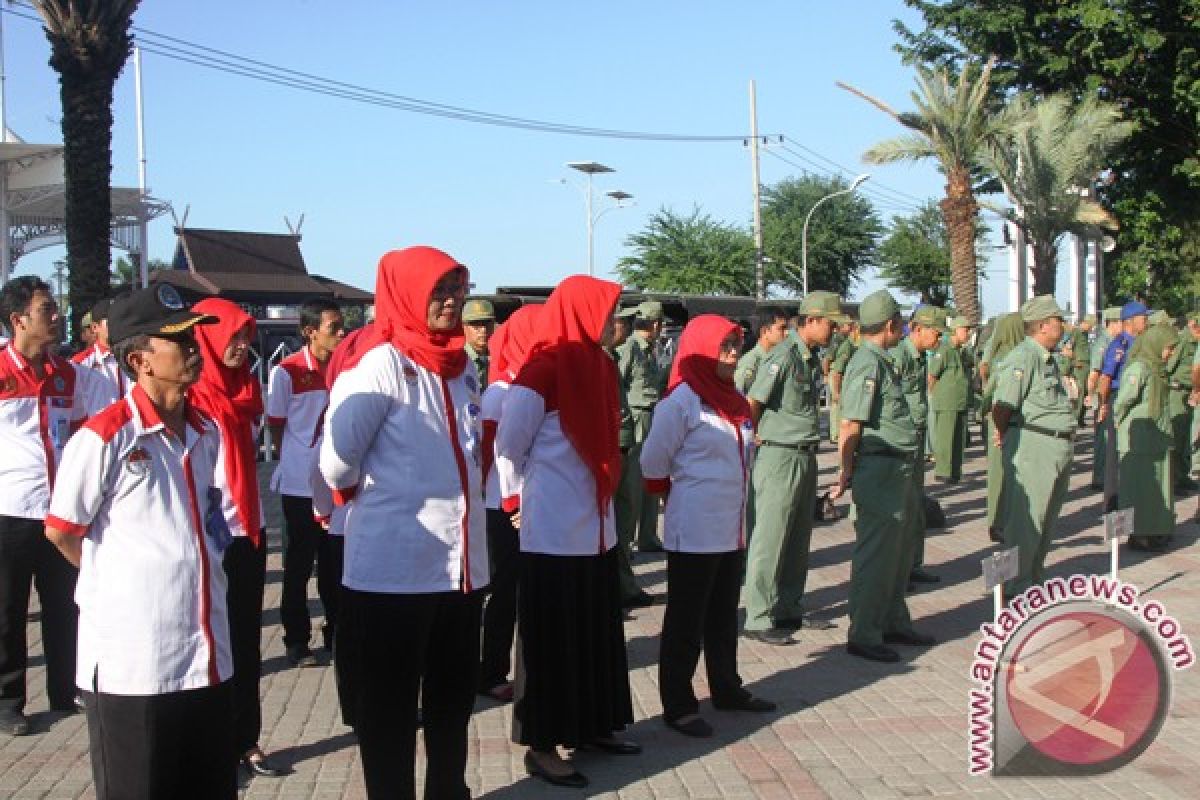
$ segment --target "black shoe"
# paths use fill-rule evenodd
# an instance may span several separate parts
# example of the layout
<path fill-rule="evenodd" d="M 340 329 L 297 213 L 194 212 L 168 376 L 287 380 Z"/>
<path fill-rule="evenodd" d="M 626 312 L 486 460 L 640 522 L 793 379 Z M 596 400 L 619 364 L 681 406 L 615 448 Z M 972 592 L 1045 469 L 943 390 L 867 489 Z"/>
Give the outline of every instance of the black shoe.
<path fill-rule="evenodd" d="M 918 567 L 911 570 L 909 578 L 910 582 L 929 584 L 938 583 L 941 581 L 941 577 Z"/>
<path fill-rule="evenodd" d="M 900 658 L 899 654 L 890 648 L 882 645 L 867 645 L 851 642 L 847 644 L 847 652 L 852 655 L 866 659 L 886 663 L 891 663 L 898 662 Z"/>
<path fill-rule="evenodd" d="M 250 774 L 260 777 L 281 777 L 286 774 L 283 769 L 274 764 L 265 755 L 254 757 L 242 757 L 241 764 Z"/>
<path fill-rule="evenodd" d="M 715 709 L 727 711 L 744 711 L 762 713 L 777 711 L 777 705 L 774 703 L 748 693 L 731 701 L 719 701 L 714 698 L 712 702 Z"/>
<path fill-rule="evenodd" d="M 788 631 L 775 628 L 771 628 L 763 631 L 751 630 L 743 630 L 742 635 L 745 638 L 771 645 L 782 646 L 792 645 L 797 642 Z"/>
<path fill-rule="evenodd" d="M 286 653 L 287 659 L 291 666 L 301 668 L 318 666 L 318 661 L 316 657 L 307 645 L 288 646 Z"/>
<path fill-rule="evenodd" d="M 906 632 L 883 633 L 883 641 L 888 644 L 895 644 L 924 647 L 931 646 L 937 643 L 934 636 L 911 630 Z"/>
<path fill-rule="evenodd" d="M 788 618 L 773 620 L 774 627 L 781 630 L 792 631 L 804 629 L 811 630 L 828 630 L 833 629 L 837 626 L 831 621 L 810 617 L 802 616 L 800 617 Z"/>
<path fill-rule="evenodd" d="M 697 716 L 685 723 L 664 719 L 666 725 L 684 735 L 695 738 L 709 738 L 714 734 L 714 730 L 711 725 L 699 716 Z"/>
<path fill-rule="evenodd" d="M 607 739 L 597 739 L 589 742 L 589 746 L 609 754 L 618 755 L 637 755 L 641 754 L 643 749 L 641 745 L 635 742 L 615 738 L 615 736 Z"/>
<path fill-rule="evenodd" d="M 5 733 L 13 737 L 24 736 L 30 734 L 30 724 L 28 719 L 21 711 L 8 711 L 0 714 L 0 733 Z"/>
<path fill-rule="evenodd" d="M 623 601 L 622 604 L 622 609 L 629 609 L 651 607 L 655 602 L 655 597 L 644 591 L 639 591 L 636 595 Z"/>
<path fill-rule="evenodd" d="M 998 543 L 1003 543 L 1004 540 L 1002 535 L 997 529 L 993 528 L 989 528 L 988 535 L 991 542 Z"/>
<path fill-rule="evenodd" d="M 1178 483 L 1175 487 L 1176 494 L 1187 494 L 1196 490 L 1200 484 L 1189 478 L 1185 478 Z"/>
<path fill-rule="evenodd" d="M 539 778 L 553 785 L 571 788 L 585 788 L 588 784 L 588 779 L 582 773 L 575 771 L 566 775 L 555 775 L 542 768 L 530 751 L 526 751 L 524 760 L 525 766 L 529 775 Z"/>

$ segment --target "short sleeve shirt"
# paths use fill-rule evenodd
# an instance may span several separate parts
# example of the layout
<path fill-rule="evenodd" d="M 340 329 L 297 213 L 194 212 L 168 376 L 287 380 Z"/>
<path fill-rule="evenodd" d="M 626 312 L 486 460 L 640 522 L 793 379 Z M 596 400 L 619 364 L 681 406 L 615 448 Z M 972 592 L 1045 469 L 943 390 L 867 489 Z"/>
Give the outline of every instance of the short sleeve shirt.
<path fill-rule="evenodd" d="M 328 394 L 323 366 L 306 347 L 282 360 L 270 373 L 266 406 L 267 422 L 271 425 L 284 425 L 279 464 L 272 478 L 271 489 L 282 494 L 300 497 L 312 497 L 311 478 L 317 461 L 321 421 L 328 402 Z"/>
<path fill-rule="evenodd" d="M 738 389 L 744 394 L 748 392 L 755 381 L 759 367 L 766 355 L 760 344 L 757 344 L 740 358 L 735 372 L 734 381 Z"/>
<path fill-rule="evenodd" d="M 1119 388 L 1120 376 L 1126 362 L 1128 354 L 1134 345 L 1135 337 L 1123 331 L 1115 337 L 1106 348 L 1101 370 L 1102 374 L 1111 378 L 1111 391 Z"/>
<path fill-rule="evenodd" d="M 667 372 L 659 363 L 653 346 L 646 338 L 635 333 L 617 349 L 619 371 L 623 388 L 626 392 L 629 406 L 633 411 L 650 411 L 661 397 L 667 378 Z"/>
<path fill-rule="evenodd" d="M 1100 329 L 1097 334 L 1090 353 L 1089 364 L 1089 369 L 1099 371 L 1102 367 L 1107 348 L 1111 340 L 1110 336 L 1106 330 Z"/>
<path fill-rule="evenodd" d="M 1008 407 L 1017 415 L 1016 424 L 1031 424 L 1058 432 L 1070 432 L 1076 428 L 1076 415 L 1074 406 L 1069 397 L 1058 359 L 1034 340 L 1027 337 L 1011 351 L 999 367 L 993 403 Z"/>
<path fill-rule="evenodd" d="M 873 342 L 864 340 L 849 361 L 843 382 L 840 411 L 842 419 L 863 422 L 863 429 L 857 451 L 858 455 L 886 452 L 914 453 L 918 445 L 918 434 L 902 385 L 891 356 Z"/>
<path fill-rule="evenodd" d="M 816 443 L 819 439 L 818 401 L 821 370 L 819 359 L 793 332 L 783 342 L 776 346 L 764 360 L 748 393 L 748 397 L 764 406 L 758 424 L 758 435 L 762 441 L 791 446 Z"/>
<path fill-rule="evenodd" d="M 918 352 L 910 337 L 905 337 L 892 351 L 892 359 L 901 382 L 916 428 L 925 428 L 928 415 L 927 380 L 926 359 L 923 353 Z"/>
<path fill-rule="evenodd" d="M 850 359 L 856 350 L 857 346 L 852 338 L 846 337 L 839 345 L 835 352 L 833 360 L 831 364 L 830 371 L 844 374 Z"/>

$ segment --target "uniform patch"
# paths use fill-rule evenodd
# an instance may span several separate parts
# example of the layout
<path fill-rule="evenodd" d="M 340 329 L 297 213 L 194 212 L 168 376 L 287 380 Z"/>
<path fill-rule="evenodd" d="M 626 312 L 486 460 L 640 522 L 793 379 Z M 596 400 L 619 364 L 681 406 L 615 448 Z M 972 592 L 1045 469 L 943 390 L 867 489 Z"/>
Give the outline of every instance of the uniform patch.
<path fill-rule="evenodd" d="M 481 412 L 481 407 L 474 403 L 469 404 L 467 409 L 470 416 L 474 417 L 478 417 Z"/>
<path fill-rule="evenodd" d="M 299 383 L 302 388 L 307 388 L 313 385 L 315 381 L 315 376 L 311 373 L 302 373 L 299 378 Z"/>
<path fill-rule="evenodd" d="M 1125 352 L 1124 348 L 1117 348 L 1114 352 L 1114 361 L 1119 362 L 1123 359 Z"/>
<path fill-rule="evenodd" d="M 140 447 L 135 447 L 128 455 L 126 461 L 126 469 L 132 474 L 141 476 L 149 473 L 151 466 L 149 453 L 144 449 Z"/>
<path fill-rule="evenodd" d="M 867 393 L 873 393 L 875 389 L 876 381 L 872 378 L 868 378 L 864 380 L 864 388 Z"/>
<path fill-rule="evenodd" d="M 1019 379 L 1023 378 L 1024 372 L 1021 368 L 1014 368 L 1013 373 L 1015 378 Z"/>
<path fill-rule="evenodd" d="M 769 374 L 773 375 L 777 375 L 780 370 L 780 365 L 772 363 L 768 365 L 768 370 Z"/>
<path fill-rule="evenodd" d="M 414 367 L 406 364 L 403 369 L 403 374 L 407 383 L 414 384 L 417 382 L 418 374 Z"/>

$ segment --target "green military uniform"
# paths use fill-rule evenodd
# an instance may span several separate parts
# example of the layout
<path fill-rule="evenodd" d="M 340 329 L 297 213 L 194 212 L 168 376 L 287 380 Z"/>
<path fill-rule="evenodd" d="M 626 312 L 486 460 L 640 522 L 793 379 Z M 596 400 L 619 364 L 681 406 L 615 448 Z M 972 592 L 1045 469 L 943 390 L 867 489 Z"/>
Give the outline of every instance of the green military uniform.
<path fill-rule="evenodd" d="M 622 479 L 632 512 L 624 519 L 619 518 L 614 521 L 619 525 L 623 522 L 626 530 L 618 533 L 621 538 L 636 542 L 640 551 L 660 552 L 663 546 L 658 536 L 659 497 L 644 492 L 639 462 L 641 446 L 648 435 L 654 408 L 664 391 L 669 372 L 659 364 L 655 345 L 637 330 L 616 350 L 620 385 L 625 394 L 631 417 L 633 442 L 627 454 Z M 650 301 L 638 306 L 638 320 L 661 320 L 663 316 L 661 303 Z"/>
<path fill-rule="evenodd" d="M 1107 308 L 1102 313 L 1102 324 L 1097 327 L 1097 333 L 1090 352 L 1089 372 L 1101 372 L 1104 357 L 1112 338 L 1107 329 L 1107 323 L 1112 320 L 1119 320 L 1120 308 Z M 1107 440 L 1107 426 L 1102 424 L 1094 424 L 1092 487 L 1099 490 L 1104 486 L 1105 463 Z M 1097 408 L 1099 401 L 1098 396 L 1092 395 L 1093 409 Z M 1080 390 L 1086 391 L 1086 383 Z"/>
<path fill-rule="evenodd" d="M 857 348 L 857 344 L 852 336 L 845 336 L 834 352 L 834 356 L 830 366 L 830 384 L 832 388 L 832 377 L 835 373 L 844 376 L 848 364 L 850 359 Z M 830 439 L 833 443 L 837 443 L 839 437 L 840 415 L 840 400 L 834 398 L 831 393 L 830 402 L 830 418 L 829 429 Z"/>
<path fill-rule="evenodd" d="M 963 349 L 951 343 L 950 338 L 944 338 L 937 350 L 929 353 L 928 375 L 936 380 L 930 400 L 930 406 L 933 416 L 933 434 L 935 458 L 935 476 L 955 482 L 961 480 L 966 428 L 966 418 L 970 389 L 968 372 L 964 364 Z M 965 319 L 957 318 L 948 326 L 952 329 L 969 324 Z"/>
<path fill-rule="evenodd" d="M 761 406 L 757 427 L 759 445 L 751 472 L 752 504 L 748 517 L 750 536 L 747 553 L 743 601 L 746 609 L 745 630 L 763 632 L 778 627 L 797 627 L 803 616 L 803 597 L 807 576 L 817 478 L 816 450 L 820 439 L 818 401 L 821 366 L 816 354 L 794 330 L 764 359 L 747 397 Z M 837 322 L 842 321 L 838 296 L 828 292 L 812 292 L 804 301 L 800 314 L 826 316 Z"/>
<path fill-rule="evenodd" d="M 495 319 L 494 309 L 490 301 L 476 298 L 466 300 L 463 309 L 462 320 L 464 324 L 494 323 Z M 479 353 L 469 344 L 465 344 L 464 348 L 470 361 L 474 367 L 479 381 L 479 388 L 481 392 L 489 383 L 489 356 L 487 352 Z"/>
<path fill-rule="evenodd" d="M 1086 394 L 1087 377 L 1090 370 L 1091 358 L 1091 344 L 1088 332 L 1082 329 L 1082 324 L 1071 334 L 1072 359 L 1071 374 L 1079 390 L 1079 395 L 1077 403 L 1077 425 L 1083 426 L 1086 409 L 1084 401 Z M 1091 322 L 1094 318 L 1089 316 L 1086 321 Z"/>
<path fill-rule="evenodd" d="M 1174 444 L 1172 459 L 1174 485 L 1180 487 L 1189 485 L 1192 459 L 1191 434 L 1193 410 L 1188 401 L 1192 389 L 1191 382 L 1192 364 L 1197 352 L 1197 343 L 1190 329 L 1186 328 L 1179 334 L 1175 349 L 1166 367 L 1170 390 L 1170 401 L 1169 408 Z"/>
<path fill-rule="evenodd" d="M 629 465 L 629 452 L 634 443 L 632 416 L 629 409 L 624 391 L 620 389 L 618 380 L 618 400 L 620 411 L 620 424 L 618 438 L 619 447 L 622 454 L 622 476 L 614 493 L 614 520 L 619 538 L 618 545 L 618 574 L 619 596 L 623 605 L 638 598 L 642 591 L 636 581 L 632 566 L 632 536 L 633 526 L 627 521 L 634 515 L 631 499 L 628 495 L 628 484 L 625 478 Z M 615 350 L 607 350 L 613 361 L 613 369 L 617 370 L 617 359 Z"/>
<path fill-rule="evenodd" d="M 471 345 L 467 344 L 463 346 L 467 353 L 469 361 L 471 362 L 479 379 L 480 388 L 488 386 L 489 367 L 490 359 L 488 354 L 484 353 L 478 353 Z"/>
<path fill-rule="evenodd" d="M 847 365 L 841 399 L 841 418 L 863 423 L 862 433 L 854 455 L 850 486 L 853 498 L 852 515 L 856 536 L 852 559 L 849 601 L 850 627 L 848 637 L 851 644 L 880 647 L 885 633 L 911 633 L 912 625 L 905 598 L 912 557 L 913 539 L 900 533 L 909 530 L 921 504 L 915 479 L 921 440 L 892 356 L 865 337 Z M 889 292 L 883 290 L 867 297 L 860 306 L 860 322 L 865 328 L 891 318 L 899 309 Z"/>
<path fill-rule="evenodd" d="M 763 350 L 761 344 L 755 344 L 753 348 L 746 352 L 739 360 L 735 371 L 734 382 L 739 391 L 746 395 L 754 382 L 762 362 L 767 357 L 767 352 Z"/>
<path fill-rule="evenodd" d="M 1073 404 L 1058 363 L 1053 354 L 1031 337 L 1027 337 L 1011 351 L 999 367 L 993 403 L 1012 410 L 1003 444 L 1004 477 L 1001 498 L 1004 545 L 1018 548 L 1019 571 L 1017 577 L 1005 583 L 1006 596 L 1011 597 L 1042 581 L 1045 560 L 1067 489 L 1076 421 Z M 1051 295 L 1041 295 L 1026 302 L 1021 311 L 1022 317 L 1027 322 L 1063 315 Z"/>

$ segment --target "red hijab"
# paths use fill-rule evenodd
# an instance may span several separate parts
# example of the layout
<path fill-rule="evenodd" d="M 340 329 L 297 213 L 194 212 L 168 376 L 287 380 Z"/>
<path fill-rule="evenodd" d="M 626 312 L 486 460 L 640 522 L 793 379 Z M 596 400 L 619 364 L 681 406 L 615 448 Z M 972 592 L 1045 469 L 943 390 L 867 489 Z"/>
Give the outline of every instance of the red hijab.
<path fill-rule="evenodd" d="M 256 333 L 256 321 L 233 302 L 217 298 L 207 298 L 192 306 L 195 312 L 217 316 L 217 323 L 193 327 L 203 360 L 202 372 L 197 383 L 189 389 L 189 398 L 217 421 L 224 445 L 226 476 L 239 522 L 257 548 L 260 540 L 261 511 L 257 477 L 253 425 L 264 411 L 260 383 L 247 362 L 237 369 L 224 365 L 223 357 L 233 337 L 240 331 L 247 328 L 252 343 Z"/>
<path fill-rule="evenodd" d="M 604 329 L 615 308 L 620 292 L 619 284 L 577 275 L 566 278 L 552 293 L 537 318 L 533 353 L 518 374 L 515 383 L 535 390 L 544 398 L 547 410 L 558 410 L 563 432 L 595 479 L 597 510 L 603 517 L 619 480 L 621 462 L 618 440 L 619 417 L 618 386 L 612 360 L 599 343 Z"/>
<path fill-rule="evenodd" d="M 489 350 L 492 354 L 491 366 L 497 379 L 506 381 L 511 383 L 527 359 L 535 343 L 538 321 L 542 308 L 539 304 L 519 307 L 504 323 L 498 326 L 489 343 Z"/>
<path fill-rule="evenodd" d="M 464 349 L 465 339 L 461 325 L 448 332 L 432 332 L 428 326 L 428 308 L 434 287 L 442 277 L 453 270 L 462 269 L 466 281 L 466 269 L 446 253 L 428 246 L 416 246 L 386 253 L 379 262 L 376 284 L 376 318 L 371 333 L 365 337 L 356 353 L 349 359 L 342 369 L 350 369 L 368 352 L 380 343 L 389 342 L 414 362 L 446 379 L 453 379 L 463 372 L 467 364 L 467 356 Z"/>
<path fill-rule="evenodd" d="M 706 314 L 693 318 L 686 326 L 679 339 L 677 354 L 672 365 L 667 388 L 668 395 L 681 382 L 686 383 L 701 399 L 722 417 L 738 428 L 751 417 L 748 401 L 736 388 L 732 379 L 722 379 L 717 375 L 716 366 L 721 342 L 732 332 L 742 333 L 741 328 L 735 323 L 719 315 Z"/>

